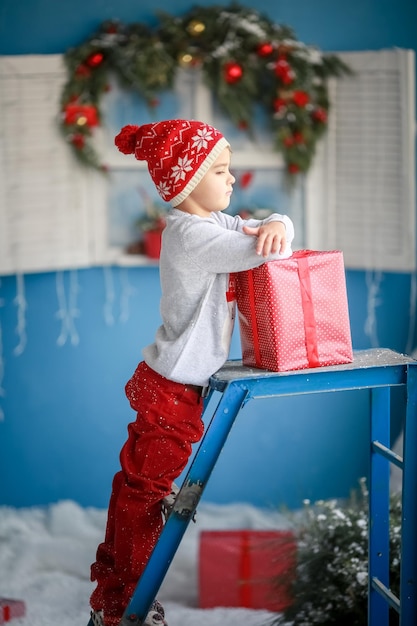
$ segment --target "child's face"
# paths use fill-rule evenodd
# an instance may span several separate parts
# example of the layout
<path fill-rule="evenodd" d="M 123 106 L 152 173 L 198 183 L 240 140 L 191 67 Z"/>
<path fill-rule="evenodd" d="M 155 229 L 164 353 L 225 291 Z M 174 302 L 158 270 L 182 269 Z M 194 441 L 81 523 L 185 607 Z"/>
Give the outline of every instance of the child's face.
<path fill-rule="evenodd" d="M 224 210 L 229 206 L 235 180 L 229 169 L 231 155 L 230 150 L 227 146 L 221 153 L 195 188 L 181 205 L 177 207 L 188 212 L 204 217 L 208 217 L 211 212 L 216 212 Z"/>

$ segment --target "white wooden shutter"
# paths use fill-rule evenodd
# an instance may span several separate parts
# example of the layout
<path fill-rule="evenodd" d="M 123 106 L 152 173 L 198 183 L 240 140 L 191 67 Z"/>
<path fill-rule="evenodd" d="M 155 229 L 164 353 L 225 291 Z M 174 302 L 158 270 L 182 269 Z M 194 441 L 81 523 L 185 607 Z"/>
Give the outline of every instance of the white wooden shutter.
<path fill-rule="evenodd" d="M 89 265 L 90 259 L 90 231 L 87 201 L 89 175 L 77 164 L 59 133 L 57 122 L 59 111 L 59 99 L 65 74 L 61 55 L 0 56 L 0 274 L 51 270 Z"/>
<path fill-rule="evenodd" d="M 390 271 L 413 271 L 416 266 L 415 243 L 415 105 L 414 96 L 415 72 L 413 51 L 394 49 L 374 52 L 337 53 L 355 71 L 354 75 L 333 81 L 331 87 L 332 109 L 327 136 L 320 146 L 315 164 L 307 182 L 307 217 L 308 247 L 323 249 L 339 249 L 343 251 L 346 266 L 350 268 Z"/>

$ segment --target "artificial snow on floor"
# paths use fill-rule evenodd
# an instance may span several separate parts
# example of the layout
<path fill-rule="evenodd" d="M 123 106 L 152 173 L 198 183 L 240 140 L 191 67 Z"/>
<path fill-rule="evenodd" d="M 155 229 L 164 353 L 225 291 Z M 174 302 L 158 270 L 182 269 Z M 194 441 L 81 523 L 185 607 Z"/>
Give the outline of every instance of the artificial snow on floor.
<path fill-rule="evenodd" d="M 63 501 L 45 508 L 18 509 L 0 506 L 0 598 L 10 598 L 25 601 L 27 616 L 7 622 L 12 626 L 86 626 L 89 618 L 89 597 L 94 585 L 89 580 L 90 564 L 94 559 L 97 546 L 103 539 L 106 520 L 106 511 L 92 508 L 82 508 L 72 501 Z M 288 527 L 288 520 L 278 512 L 257 509 L 249 505 L 231 505 L 223 506 L 201 503 L 198 510 L 196 523 L 191 523 L 188 528 L 158 594 L 158 598 L 164 605 L 169 626 L 255 626 L 266 626 L 270 624 L 274 615 L 268 611 L 227 608 L 198 609 L 198 557 L 199 535 L 202 530 L 252 529 L 263 530 L 280 530 Z"/>

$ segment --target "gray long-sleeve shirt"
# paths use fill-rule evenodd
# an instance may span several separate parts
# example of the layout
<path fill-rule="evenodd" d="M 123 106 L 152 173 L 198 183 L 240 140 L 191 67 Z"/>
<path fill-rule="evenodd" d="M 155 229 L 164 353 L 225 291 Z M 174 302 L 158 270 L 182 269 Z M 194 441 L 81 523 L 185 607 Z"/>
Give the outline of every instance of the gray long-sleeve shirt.
<path fill-rule="evenodd" d="M 286 216 L 274 214 L 261 221 L 252 219 L 246 220 L 220 212 L 212 213 L 209 218 L 204 218 L 171 208 L 163 235 L 160 262 L 160 276 L 162 291 L 160 308 L 162 324 L 157 331 L 154 343 L 146 347 L 143 352 L 144 359 L 150 367 L 168 379 L 185 384 L 207 385 L 210 376 L 224 364 L 228 357 L 235 315 L 235 302 L 227 297 L 229 285 L 229 274 L 257 267 L 267 260 L 290 257 L 294 231 L 292 221 Z M 243 226 L 258 226 L 269 221 L 281 221 L 285 224 L 287 233 L 287 248 L 283 254 L 272 254 L 266 259 L 256 253 L 256 237 L 243 234 Z"/>

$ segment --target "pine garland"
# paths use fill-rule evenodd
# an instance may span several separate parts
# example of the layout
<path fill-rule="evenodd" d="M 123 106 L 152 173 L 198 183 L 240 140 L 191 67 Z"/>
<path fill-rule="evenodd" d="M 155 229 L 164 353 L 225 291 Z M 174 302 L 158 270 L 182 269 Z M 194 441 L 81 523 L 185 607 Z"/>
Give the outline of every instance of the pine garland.
<path fill-rule="evenodd" d="M 115 75 L 122 87 L 139 93 L 151 109 L 157 107 L 159 92 L 172 89 L 178 68 L 200 69 L 204 80 L 216 98 L 222 110 L 242 132 L 254 133 L 253 120 L 255 105 L 261 105 L 267 113 L 270 122 L 274 148 L 283 155 L 287 173 L 291 176 L 308 171 L 314 156 L 317 142 L 327 128 L 329 104 L 327 78 L 351 73 L 349 69 L 336 55 L 327 55 L 298 41 L 290 28 L 276 24 L 255 10 L 233 3 L 228 6 L 195 7 L 182 17 L 174 17 L 165 12 L 158 13 L 159 25 L 153 29 L 140 23 L 126 25 L 115 21 L 104 22 L 98 31 L 78 47 L 69 50 L 64 54 L 68 77 L 61 96 L 60 130 L 77 158 L 86 165 L 105 171 L 106 167 L 101 161 L 93 145 L 94 128 L 101 124 L 100 100 L 108 89 L 109 74 Z"/>

